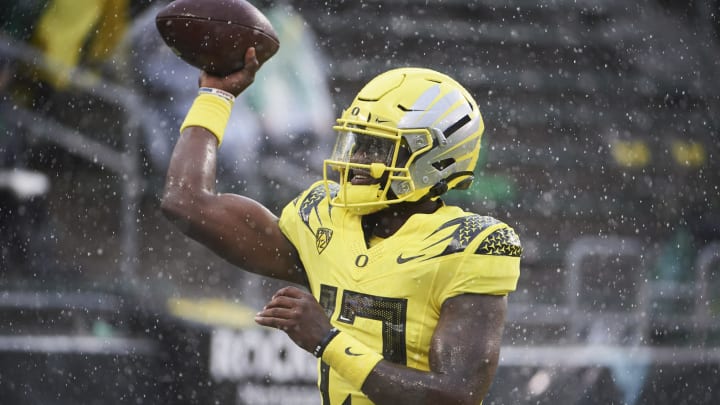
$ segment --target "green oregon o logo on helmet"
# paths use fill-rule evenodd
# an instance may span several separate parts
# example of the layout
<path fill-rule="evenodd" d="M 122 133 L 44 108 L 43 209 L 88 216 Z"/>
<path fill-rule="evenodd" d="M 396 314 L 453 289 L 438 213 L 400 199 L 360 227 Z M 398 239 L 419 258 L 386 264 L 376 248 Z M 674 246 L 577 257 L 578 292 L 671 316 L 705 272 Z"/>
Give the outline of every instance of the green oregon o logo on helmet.
<path fill-rule="evenodd" d="M 451 189 L 465 189 L 470 185 L 479 153 L 484 124 L 476 103 L 470 94 L 458 83 L 447 75 L 425 68 L 399 68 L 380 74 L 361 89 L 350 106 L 345 110 L 333 128 L 339 134 L 332 154 L 324 163 L 324 178 L 327 189 L 333 171 L 339 172 L 339 191 L 330 204 L 354 210 L 359 216 L 378 211 L 392 204 L 406 201 L 410 202 L 436 198 Z"/>

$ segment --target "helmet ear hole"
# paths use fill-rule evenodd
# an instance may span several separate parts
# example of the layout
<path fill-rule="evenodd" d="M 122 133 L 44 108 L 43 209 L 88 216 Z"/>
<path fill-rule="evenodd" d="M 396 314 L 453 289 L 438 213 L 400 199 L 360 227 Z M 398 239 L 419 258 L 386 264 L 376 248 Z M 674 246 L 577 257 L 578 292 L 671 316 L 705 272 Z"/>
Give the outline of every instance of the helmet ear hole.
<path fill-rule="evenodd" d="M 436 170 L 441 171 L 455 163 L 455 159 L 453 158 L 450 158 L 432 163 L 432 165 Z"/>

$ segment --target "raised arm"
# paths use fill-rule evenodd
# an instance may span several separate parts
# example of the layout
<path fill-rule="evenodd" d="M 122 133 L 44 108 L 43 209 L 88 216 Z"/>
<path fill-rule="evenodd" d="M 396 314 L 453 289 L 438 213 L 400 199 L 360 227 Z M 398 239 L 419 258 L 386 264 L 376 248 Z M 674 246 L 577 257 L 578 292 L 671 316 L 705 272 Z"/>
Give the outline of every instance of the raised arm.
<path fill-rule="evenodd" d="M 168 170 L 161 208 L 165 215 L 177 225 L 185 234 L 203 244 L 228 261 L 250 272 L 291 282 L 306 285 L 306 279 L 296 250 L 279 230 L 277 217 L 258 202 L 240 195 L 216 193 L 215 187 L 218 138 L 209 130 L 202 126 L 189 126 L 183 130 L 174 150 Z M 259 66 L 254 49 L 250 48 L 246 55 L 244 69 L 223 78 L 214 77 L 202 72 L 199 83 L 201 87 L 217 88 L 237 95 L 250 85 Z"/>

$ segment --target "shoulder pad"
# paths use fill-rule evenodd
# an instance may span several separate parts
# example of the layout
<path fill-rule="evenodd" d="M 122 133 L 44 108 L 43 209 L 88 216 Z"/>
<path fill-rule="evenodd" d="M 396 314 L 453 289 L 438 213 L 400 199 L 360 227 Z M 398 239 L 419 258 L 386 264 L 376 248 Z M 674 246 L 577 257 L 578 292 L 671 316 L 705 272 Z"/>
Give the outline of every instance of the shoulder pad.
<path fill-rule="evenodd" d="M 504 227 L 496 230 L 485 238 L 474 253 L 474 254 L 503 256 L 520 257 L 522 253 L 522 249 L 519 238 L 513 229 L 508 227 Z"/>
<path fill-rule="evenodd" d="M 493 225 L 501 222 L 489 216 L 470 215 L 453 219 L 446 222 L 433 232 L 433 234 L 437 233 L 448 228 L 455 227 L 452 233 L 448 238 L 449 240 L 446 247 L 442 253 L 437 256 L 442 256 L 463 251 L 467 248 L 470 243 L 474 239 L 484 230 Z"/>

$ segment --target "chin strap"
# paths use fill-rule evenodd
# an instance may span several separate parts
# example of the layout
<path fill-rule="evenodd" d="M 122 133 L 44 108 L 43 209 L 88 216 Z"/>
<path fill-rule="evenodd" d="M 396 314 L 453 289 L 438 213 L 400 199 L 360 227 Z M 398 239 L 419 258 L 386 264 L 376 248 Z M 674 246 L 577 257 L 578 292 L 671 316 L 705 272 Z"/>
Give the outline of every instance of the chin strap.
<path fill-rule="evenodd" d="M 444 179 L 432 186 L 429 190 L 427 196 L 426 194 L 426 198 L 430 199 L 441 195 L 448 191 L 448 187 L 447 180 Z"/>
<path fill-rule="evenodd" d="M 418 202 L 423 202 L 440 196 L 449 190 L 449 183 L 455 179 L 462 176 L 466 176 L 466 178 L 458 182 L 452 189 L 467 190 L 475 177 L 472 171 L 461 171 L 461 172 L 453 173 L 445 179 L 443 179 L 431 187 L 425 196 L 418 200 Z"/>
<path fill-rule="evenodd" d="M 457 177 L 463 175 L 467 177 L 459 182 L 452 188 L 458 190 L 467 190 L 470 186 L 474 178 L 474 173 L 470 171 L 463 171 L 450 176 L 447 180 L 451 180 Z"/>

